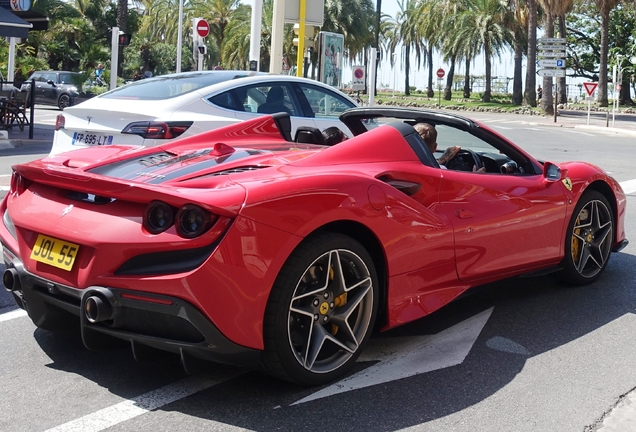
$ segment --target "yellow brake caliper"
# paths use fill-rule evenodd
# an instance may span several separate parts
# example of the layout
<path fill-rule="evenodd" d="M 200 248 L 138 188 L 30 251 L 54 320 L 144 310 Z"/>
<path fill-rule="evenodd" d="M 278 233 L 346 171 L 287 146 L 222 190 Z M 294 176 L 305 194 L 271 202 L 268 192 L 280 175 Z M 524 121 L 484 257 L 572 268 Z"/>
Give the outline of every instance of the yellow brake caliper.
<path fill-rule="evenodd" d="M 344 306 L 347 302 L 347 294 L 346 292 L 334 298 L 334 307 L 339 307 Z M 332 324 L 331 329 L 331 334 L 334 335 L 337 333 L 339 328 L 334 324 Z M 330 271 L 330 279 L 333 280 L 335 274 L 333 268 L 331 268 Z"/>
<path fill-rule="evenodd" d="M 580 251 L 580 241 L 578 237 L 575 236 L 581 235 L 580 234 L 580 228 L 578 228 L 574 230 L 574 234 L 576 234 L 572 236 L 571 247 L 571 251 L 574 264 L 575 262 L 577 264 Z M 580 225 L 580 219 L 578 216 L 577 219 L 575 223 L 575 225 Z"/>

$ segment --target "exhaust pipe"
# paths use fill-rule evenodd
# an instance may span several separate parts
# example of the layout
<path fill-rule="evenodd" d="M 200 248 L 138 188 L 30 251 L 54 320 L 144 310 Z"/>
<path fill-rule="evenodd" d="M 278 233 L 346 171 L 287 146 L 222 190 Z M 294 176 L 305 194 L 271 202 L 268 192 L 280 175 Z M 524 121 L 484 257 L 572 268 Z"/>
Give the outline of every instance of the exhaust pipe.
<path fill-rule="evenodd" d="M 12 292 L 20 289 L 21 285 L 19 275 L 17 271 L 13 268 L 9 269 L 6 269 L 3 275 L 3 283 L 7 291 Z"/>
<path fill-rule="evenodd" d="M 93 295 L 87 298 L 84 304 L 84 312 L 87 319 L 92 324 L 113 319 L 113 309 L 111 305 L 108 301 L 104 301 L 101 297 Z"/>

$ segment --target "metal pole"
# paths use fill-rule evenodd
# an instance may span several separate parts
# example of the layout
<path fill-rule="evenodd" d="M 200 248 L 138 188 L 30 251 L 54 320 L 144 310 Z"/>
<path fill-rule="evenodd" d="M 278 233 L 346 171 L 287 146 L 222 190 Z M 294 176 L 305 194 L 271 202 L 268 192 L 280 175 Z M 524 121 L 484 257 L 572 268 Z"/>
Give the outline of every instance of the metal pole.
<path fill-rule="evenodd" d="M 15 57 L 15 48 L 16 42 L 15 37 L 9 37 L 9 41 L 8 64 L 7 81 L 14 82 Z"/>
<path fill-rule="evenodd" d="M 270 66 L 269 71 L 270 73 L 279 74 L 282 72 L 283 47 L 284 35 L 284 22 L 285 0 L 274 0 L 273 9 L 272 29 L 270 53 Z"/>
<path fill-rule="evenodd" d="M 299 31 L 298 35 L 297 58 L 297 65 L 296 76 L 301 78 L 303 74 L 304 46 L 305 34 L 306 4 L 306 0 L 300 0 L 299 5 Z"/>
<path fill-rule="evenodd" d="M 556 124 L 557 120 L 557 109 L 559 93 L 558 88 L 558 80 L 555 80 L 555 85 L 554 104 L 554 121 Z"/>
<path fill-rule="evenodd" d="M 260 70 L 260 47 L 261 39 L 262 17 L 262 0 L 253 0 L 254 4 L 252 9 L 251 24 L 250 49 L 250 62 L 255 61 L 256 63 L 256 71 Z"/>
<path fill-rule="evenodd" d="M 375 40 L 375 46 L 378 51 L 380 49 L 379 44 L 380 25 L 381 19 L 381 6 L 382 2 L 381 0 L 377 0 L 376 11 L 376 17 Z M 373 87 L 374 95 L 377 87 L 377 73 L 378 63 L 377 60 L 374 64 L 373 83 Z"/>
<path fill-rule="evenodd" d="M 373 46 L 370 50 L 370 56 L 371 66 L 369 71 L 371 75 L 369 78 L 369 83 L 371 87 L 368 91 L 368 106 L 374 106 L 375 85 L 376 71 L 376 67 L 377 63 L 376 58 L 377 49 Z"/>
<path fill-rule="evenodd" d="M 392 53 L 393 61 L 394 74 L 393 87 L 393 97 L 395 97 L 396 79 L 396 72 L 397 68 L 396 59 L 396 54 L 398 53 Z"/>
<path fill-rule="evenodd" d="M 177 52 L 176 65 L 176 73 L 181 73 L 182 40 L 183 24 L 182 26 L 183 14 L 183 0 L 179 0 L 178 24 Z"/>
<path fill-rule="evenodd" d="M 110 81 L 110 85 L 109 89 L 112 90 L 116 88 L 117 84 L 118 60 L 118 50 L 119 28 L 117 27 L 112 27 L 111 32 L 111 62 Z"/>

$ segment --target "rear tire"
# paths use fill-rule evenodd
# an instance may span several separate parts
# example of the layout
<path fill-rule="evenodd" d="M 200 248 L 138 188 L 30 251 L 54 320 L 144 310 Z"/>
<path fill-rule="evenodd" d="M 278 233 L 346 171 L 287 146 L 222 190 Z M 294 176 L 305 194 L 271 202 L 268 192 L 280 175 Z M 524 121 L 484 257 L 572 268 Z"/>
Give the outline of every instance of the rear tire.
<path fill-rule="evenodd" d="M 265 349 L 261 358 L 261 366 L 264 371 L 281 379 L 304 385 L 321 385 L 340 378 L 352 367 L 369 338 L 375 321 L 378 304 L 378 280 L 374 264 L 369 254 L 360 243 L 350 237 L 335 233 L 327 233 L 305 241 L 292 253 L 283 267 L 273 287 L 267 307 L 264 324 Z"/>
<path fill-rule="evenodd" d="M 581 197 L 574 210 L 571 221 L 568 226 L 565 241 L 565 256 L 562 262 L 563 270 L 554 274 L 557 278 L 569 284 L 576 285 L 586 285 L 592 283 L 598 279 L 606 268 L 613 245 L 614 235 L 614 217 L 612 209 L 606 197 L 596 191 L 586 191 Z"/>

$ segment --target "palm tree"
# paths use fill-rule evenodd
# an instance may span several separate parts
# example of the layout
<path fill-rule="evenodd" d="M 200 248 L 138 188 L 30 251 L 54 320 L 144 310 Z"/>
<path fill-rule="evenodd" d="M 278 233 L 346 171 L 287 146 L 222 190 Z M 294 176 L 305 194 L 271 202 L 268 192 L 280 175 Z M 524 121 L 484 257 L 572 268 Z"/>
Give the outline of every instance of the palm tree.
<path fill-rule="evenodd" d="M 609 38 L 609 31 L 610 13 L 620 2 L 620 0 L 595 0 L 601 16 L 601 40 L 600 53 L 598 90 L 597 101 L 601 107 L 608 107 L 608 60 Z"/>
<path fill-rule="evenodd" d="M 417 5 L 416 0 L 403 0 L 398 2 L 399 11 L 396 17 L 396 25 L 395 30 L 391 44 L 391 51 L 395 52 L 398 46 L 402 45 L 404 47 L 403 56 L 405 71 L 405 95 L 410 95 L 410 88 L 409 76 L 411 61 L 411 49 L 415 54 L 415 62 L 416 66 L 420 66 L 422 59 L 422 54 L 426 54 L 427 49 L 416 18 L 417 14 Z"/>
<path fill-rule="evenodd" d="M 467 0 L 458 17 L 457 31 L 455 37 L 461 40 L 471 40 L 478 48 L 484 52 L 485 62 L 486 85 L 482 100 L 489 103 L 491 96 L 491 85 L 492 73 L 491 60 L 494 55 L 500 57 L 501 52 L 505 46 L 511 44 L 513 37 L 509 22 L 512 19 L 506 4 L 498 0 Z"/>
<path fill-rule="evenodd" d="M 535 107 L 537 98 L 536 89 L 536 45 L 537 15 L 537 0 L 528 0 L 528 14 L 527 31 L 528 43 L 527 56 L 526 79 L 526 86 L 524 94 L 525 103 L 530 106 Z"/>
<path fill-rule="evenodd" d="M 510 4 L 512 14 L 514 15 L 514 20 L 511 21 L 512 27 L 511 29 L 514 34 L 513 48 L 514 54 L 514 67 L 513 84 L 512 103 L 516 105 L 521 105 L 523 100 L 522 89 L 522 65 L 523 57 L 528 45 L 528 23 L 529 13 L 527 3 L 522 0 L 513 0 Z"/>

